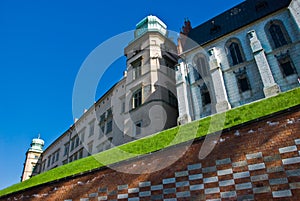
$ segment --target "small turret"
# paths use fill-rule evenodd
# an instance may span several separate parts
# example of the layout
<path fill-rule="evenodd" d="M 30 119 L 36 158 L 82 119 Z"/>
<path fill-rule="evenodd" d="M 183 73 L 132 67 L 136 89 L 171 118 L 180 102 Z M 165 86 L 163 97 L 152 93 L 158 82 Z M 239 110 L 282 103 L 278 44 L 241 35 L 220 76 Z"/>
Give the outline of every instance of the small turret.
<path fill-rule="evenodd" d="M 43 152 L 44 140 L 40 139 L 40 135 L 38 138 L 34 138 L 31 143 L 31 148 L 27 151 L 30 151 Z"/>
<path fill-rule="evenodd" d="M 146 17 L 137 24 L 136 27 L 135 34 L 134 32 L 135 39 L 139 37 L 145 33 L 149 31 L 157 31 L 161 33 L 162 35 L 166 36 L 168 35 L 167 30 L 167 28 L 166 24 L 162 22 L 159 18 L 155 16 L 150 15 Z"/>
<path fill-rule="evenodd" d="M 39 134 L 38 138 L 34 138 L 31 143 L 31 147 L 28 150 L 26 154 L 26 159 L 25 161 L 22 175 L 21 180 L 22 181 L 26 180 L 40 172 L 40 157 L 43 152 L 44 140 L 40 139 L 40 135 Z"/>

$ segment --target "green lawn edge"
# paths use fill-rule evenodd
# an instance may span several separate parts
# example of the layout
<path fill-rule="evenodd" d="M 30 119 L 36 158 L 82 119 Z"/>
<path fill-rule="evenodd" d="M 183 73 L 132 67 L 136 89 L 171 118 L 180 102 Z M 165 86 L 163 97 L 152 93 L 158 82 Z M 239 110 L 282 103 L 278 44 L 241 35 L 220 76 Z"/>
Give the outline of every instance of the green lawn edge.
<path fill-rule="evenodd" d="M 235 126 L 287 109 L 300 104 L 300 87 L 281 94 L 279 95 L 248 104 L 240 107 L 235 108 L 224 113 L 218 114 L 201 119 L 182 126 L 180 126 L 157 133 L 147 137 L 118 146 L 106 151 L 73 162 L 56 168 L 35 176 L 28 180 L 13 185 L 0 191 L 0 197 L 9 194 L 17 192 L 32 187 L 54 181 L 64 178 L 80 174 L 108 165 L 116 163 L 139 156 L 160 150 L 174 145 L 192 140 L 196 138 L 202 137 L 210 133 Z M 212 126 L 211 122 L 215 122 Z"/>

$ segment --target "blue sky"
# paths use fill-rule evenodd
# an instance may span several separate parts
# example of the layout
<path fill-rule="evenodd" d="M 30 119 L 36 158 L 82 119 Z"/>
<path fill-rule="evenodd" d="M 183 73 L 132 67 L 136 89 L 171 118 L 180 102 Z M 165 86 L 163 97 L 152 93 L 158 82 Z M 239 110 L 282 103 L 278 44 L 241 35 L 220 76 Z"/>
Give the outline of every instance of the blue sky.
<path fill-rule="evenodd" d="M 197 0 L 173 1 L 144 0 L 110 1 L 95 0 L 79 1 L 43 0 L 39 1 L 27 0 L 0 0 L 0 122 L 0 190 L 20 181 L 26 151 L 29 147 L 32 138 L 36 137 L 40 133 L 47 146 L 63 133 L 73 123 L 72 106 L 72 93 L 76 76 L 83 62 L 92 50 L 100 44 L 114 36 L 134 29 L 136 24 L 147 15 L 155 15 L 165 22 L 170 30 L 179 31 L 185 18 L 189 18 L 194 27 L 241 2 L 243 0 L 227 0 L 201 1 Z M 125 59 L 120 59 L 108 69 L 100 83 L 98 92 L 95 100 L 111 86 L 121 78 L 125 67 Z"/>

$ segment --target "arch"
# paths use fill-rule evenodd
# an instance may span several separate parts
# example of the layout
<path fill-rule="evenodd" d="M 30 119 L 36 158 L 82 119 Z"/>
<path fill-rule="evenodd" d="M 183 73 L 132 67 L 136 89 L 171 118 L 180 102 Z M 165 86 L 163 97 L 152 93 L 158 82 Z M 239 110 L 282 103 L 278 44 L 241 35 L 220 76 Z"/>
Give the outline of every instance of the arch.
<path fill-rule="evenodd" d="M 271 45 L 272 49 L 276 49 L 283 46 L 288 44 L 289 42 L 290 44 L 290 38 L 286 29 L 281 20 L 273 20 L 269 22 L 268 22 L 265 27 L 265 31 L 267 35 L 269 41 Z"/>
<path fill-rule="evenodd" d="M 196 68 L 195 70 L 196 70 L 195 74 L 198 74 L 198 79 L 204 79 L 210 75 L 209 70 L 209 65 L 207 57 L 202 53 L 199 53 L 195 55 L 193 59 L 193 66 L 197 67 Z M 197 78 L 196 75 L 195 77 Z M 195 80 L 197 80 L 196 78 Z"/>
<path fill-rule="evenodd" d="M 239 40 L 235 38 L 231 38 L 233 39 L 229 39 L 226 43 L 226 47 L 228 56 L 228 60 L 231 67 L 232 66 L 237 65 L 244 62 L 245 60 L 245 58 L 243 50 L 241 44 Z"/>

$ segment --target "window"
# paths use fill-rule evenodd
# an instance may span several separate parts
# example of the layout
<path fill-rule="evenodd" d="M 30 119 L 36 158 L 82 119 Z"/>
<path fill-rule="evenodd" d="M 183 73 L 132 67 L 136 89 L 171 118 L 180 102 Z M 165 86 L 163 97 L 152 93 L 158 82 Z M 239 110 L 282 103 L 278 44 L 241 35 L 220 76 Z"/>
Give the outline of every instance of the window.
<path fill-rule="evenodd" d="M 107 112 L 107 123 L 106 127 L 107 129 L 106 130 L 106 134 L 110 133 L 111 131 L 112 133 L 112 122 L 113 118 L 112 111 L 110 108 Z"/>
<path fill-rule="evenodd" d="M 207 58 L 202 54 L 198 54 L 194 57 L 193 62 L 193 63 L 196 68 L 195 70 L 194 68 L 194 75 L 195 81 L 206 77 L 209 76 L 209 66 Z"/>
<path fill-rule="evenodd" d="M 80 149 L 78 153 L 78 157 L 79 159 L 83 158 L 83 149 L 82 149 L 81 150 Z"/>
<path fill-rule="evenodd" d="M 47 167 L 49 167 L 51 163 L 51 156 L 49 156 L 48 159 Z"/>
<path fill-rule="evenodd" d="M 195 68 L 193 66 L 193 72 L 195 81 L 197 81 L 201 79 L 202 79 L 202 78 L 199 71 Z"/>
<path fill-rule="evenodd" d="M 270 42 L 273 49 L 275 49 L 283 46 L 288 44 L 289 41 L 289 37 L 287 32 L 282 22 L 278 20 L 274 20 L 274 21 L 269 22 L 266 27 L 266 31 Z"/>
<path fill-rule="evenodd" d="M 42 163 L 42 171 L 46 170 L 45 169 L 46 161 L 45 159 Z"/>
<path fill-rule="evenodd" d="M 239 87 L 241 92 L 244 92 L 250 90 L 250 88 L 248 80 L 246 76 L 245 75 L 243 76 L 238 77 L 238 81 Z"/>
<path fill-rule="evenodd" d="M 201 95 L 202 101 L 202 105 L 205 106 L 209 104 L 211 104 L 211 100 L 209 91 L 206 85 L 204 84 L 201 88 Z"/>
<path fill-rule="evenodd" d="M 140 56 L 140 58 L 131 63 L 131 65 L 133 69 L 133 79 L 136 79 L 140 77 L 142 72 L 141 73 L 142 59 Z"/>
<path fill-rule="evenodd" d="M 87 149 L 89 157 L 92 153 L 93 149 L 93 141 L 92 141 L 87 145 L 88 147 L 88 149 Z"/>
<path fill-rule="evenodd" d="M 229 52 L 229 56 L 230 64 L 233 66 L 241 63 L 245 61 L 244 60 L 243 58 L 241 49 L 239 43 L 235 42 L 231 42 L 228 47 Z"/>
<path fill-rule="evenodd" d="M 79 146 L 80 142 L 80 140 L 78 136 L 78 134 L 75 138 L 75 148 Z"/>
<path fill-rule="evenodd" d="M 68 163 L 68 160 L 67 159 L 63 161 L 62 164 L 64 165 Z"/>
<path fill-rule="evenodd" d="M 133 109 L 137 108 L 138 107 L 142 104 L 142 90 L 141 88 L 137 90 L 133 95 Z"/>
<path fill-rule="evenodd" d="M 268 3 L 265 1 L 260 1 L 262 2 L 258 2 L 255 6 L 256 11 L 259 12 L 260 12 L 266 9 L 267 7 L 268 9 Z"/>
<path fill-rule="evenodd" d="M 95 121 L 91 121 L 93 122 L 90 122 L 89 127 L 89 137 L 93 135 L 94 133 L 94 129 Z M 82 140 L 83 142 L 83 139 Z"/>
<path fill-rule="evenodd" d="M 56 163 L 59 159 L 59 149 L 55 154 L 55 158 L 56 157 L 55 159 Z"/>
<path fill-rule="evenodd" d="M 276 56 L 277 59 L 282 73 L 284 78 L 285 77 L 286 77 L 297 73 L 295 69 L 292 61 L 288 53 L 286 53 L 279 56 Z"/>
<path fill-rule="evenodd" d="M 210 34 L 212 35 L 217 33 L 221 31 L 221 26 L 216 24 L 215 21 L 212 21 L 211 23 Z"/>
<path fill-rule="evenodd" d="M 83 141 L 84 143 L 85 133 L 83 130 L 80 135 L 80 140 L 79 138 L 80 142 L 78 143 L 82 144 Z"/>
<path fill-rule="evenodd" d="M 54 154 L 56 153 L 52 154 L 52 164 L 54 164 L 55 160 L 55 158 L 56 154 Z"/>
<path fill-rule="evenodd" d="M 251 88 L 248 77 L 246 72 L 246 68 L 242 68 L 244 69 L 239 69 L 238 72 L 234 72 L 236 76 L 238 86 L 239 90 L 240 94 L 241 93 L 251 90 Z"/>
<path fill-rule="evenodd" d="M 141 134 L 142 122 L 142 120 L 141 120 L 135 123 L 135 134 L 137 135 Z"/>
<path fill-rule="evenodd" d="M 73 161 L 74 161 L 78 159 L 77 152 L 73 155 Z"/>
<path fill-rule="evenodd" d="M 105 113 L 103 113 L 100 117 L 100 124 L 99 122 L 100 126 L 100 130 L 102 131 L 103 134 L 105 130 Z"/>
<path fill-rule="evenodd" d="M 277 48 L 287 44 L 287 42 L 281 29 L 279 25 L 276 25 L 274 24 L 270 26 L 269 30 L 273 41 L 275 46 L 275 48 Z"/>
<path fill-rule="evenodd" d="M 178 105 L 176 96 L 170 91 L 168 91 L 169 101 L 170 105 L 176 107 L 178 106 L 176 105 Z"/>
<path fill-rule="evenodd" d="M 125 101 L 123 101 L 122 104 L 121 112 L 124 113 L 125 113 Z"/>
<path fill-rule="evenodd" d="M 66 156 L 69 152 L 69 148 L 70 144 L 68 143 L 67 143 L 63 146 L 65 146 L 64 151 L 64 156 Z"/>

